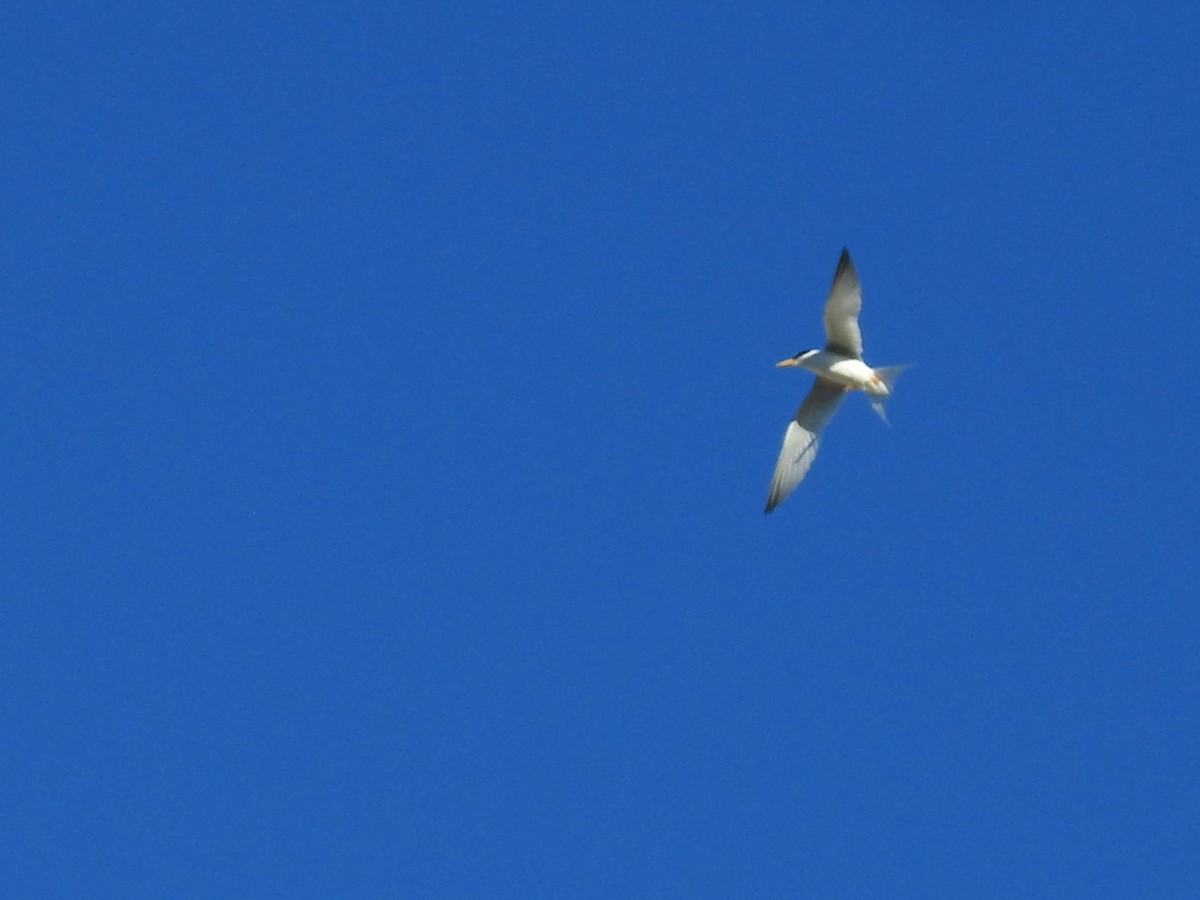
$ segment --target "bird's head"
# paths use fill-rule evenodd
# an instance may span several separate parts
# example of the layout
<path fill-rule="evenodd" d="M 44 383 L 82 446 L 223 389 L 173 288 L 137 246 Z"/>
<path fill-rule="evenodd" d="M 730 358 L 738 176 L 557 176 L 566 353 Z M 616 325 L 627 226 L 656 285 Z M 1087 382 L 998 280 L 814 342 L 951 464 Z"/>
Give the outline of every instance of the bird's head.
<path fill-rule="evenodd" d="M 807 359 L 819 353 L 820 349 L 804 350 L 796 354 L 777 363 L 776 367 L 798 366 L 802 364 L 802 361 Z"/>

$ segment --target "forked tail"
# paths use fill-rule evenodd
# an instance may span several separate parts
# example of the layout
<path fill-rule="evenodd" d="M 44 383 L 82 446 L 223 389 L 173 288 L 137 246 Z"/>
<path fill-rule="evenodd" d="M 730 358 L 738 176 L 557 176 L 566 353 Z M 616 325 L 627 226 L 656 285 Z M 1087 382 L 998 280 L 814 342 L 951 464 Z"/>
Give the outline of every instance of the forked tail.
<path fill-rule="evenodd" d="M 885 406 L 891 396 L 894 383 L 902 372 L 908 368 L 910 364 L 874 368 L 874 372 L 888 389 L 888 394 L 882 396 L 868 395 L 871 403 L 872 407 L 885 423 L 888 423 Z"/>

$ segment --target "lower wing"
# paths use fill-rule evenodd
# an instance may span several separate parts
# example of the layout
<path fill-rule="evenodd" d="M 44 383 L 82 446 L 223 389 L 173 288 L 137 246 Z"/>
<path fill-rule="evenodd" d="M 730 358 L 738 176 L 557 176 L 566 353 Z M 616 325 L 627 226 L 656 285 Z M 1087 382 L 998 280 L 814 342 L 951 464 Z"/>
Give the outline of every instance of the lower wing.
<path fill-rule="evenodd" d="M 821 432 L 844 399 L 846 389 L 840 384 L 819 376 L 787 428 L 770 487 L 765 513 L 770 513 L 803 480 L 816 456 Z"/>

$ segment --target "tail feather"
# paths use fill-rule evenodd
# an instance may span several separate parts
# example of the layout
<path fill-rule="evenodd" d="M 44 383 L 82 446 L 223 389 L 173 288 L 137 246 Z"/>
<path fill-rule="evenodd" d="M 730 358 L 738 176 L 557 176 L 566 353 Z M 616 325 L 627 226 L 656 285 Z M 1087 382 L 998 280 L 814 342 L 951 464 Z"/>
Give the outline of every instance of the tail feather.
<path fill-rule="evenodd" d="M 890 399 L 894 383 L 902 372 L 908 368 L 910 364 L 874 368 L 875 372 L 888 389 L 888 394 L 883 396 L 868 395 L 873 409 L 885 423 L 889 424 L 886 414 L 886 402 Z"/>

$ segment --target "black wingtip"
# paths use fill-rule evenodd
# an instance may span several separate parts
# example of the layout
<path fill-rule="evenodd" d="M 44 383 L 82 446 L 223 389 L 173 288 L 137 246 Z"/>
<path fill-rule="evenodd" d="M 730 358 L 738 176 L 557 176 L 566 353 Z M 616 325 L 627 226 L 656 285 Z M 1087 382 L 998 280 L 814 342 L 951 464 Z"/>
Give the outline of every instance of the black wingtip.
<path fill-rule="evenodd" d="M 835 284 L 845 271 L 854 272 L 854 266 L 847 247 L 843 247 L 835 272 L 833 280 Z"/>

